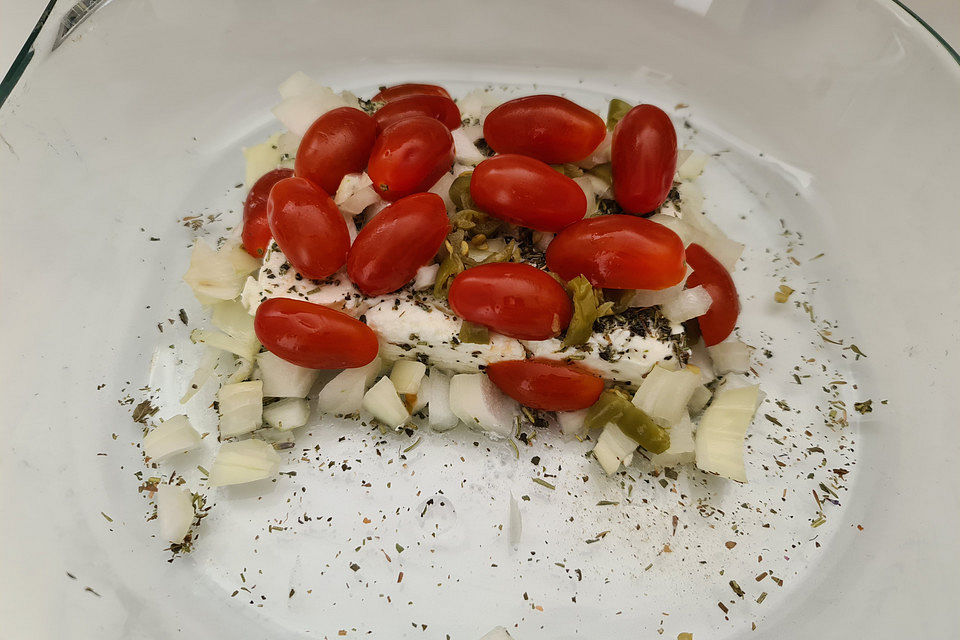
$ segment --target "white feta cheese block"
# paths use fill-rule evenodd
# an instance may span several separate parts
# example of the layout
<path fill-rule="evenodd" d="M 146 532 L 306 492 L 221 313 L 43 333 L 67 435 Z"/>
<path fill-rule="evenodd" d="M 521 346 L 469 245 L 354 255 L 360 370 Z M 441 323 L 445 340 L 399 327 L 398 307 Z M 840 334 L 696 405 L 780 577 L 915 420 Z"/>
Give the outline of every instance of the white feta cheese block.
<path fill-rule="evenodd" d="M 380 343 L 380 355 L 386 360 L 419 359 L 442 370 L 457 373 L 470 373 L 479 371 L 480 367 L 496 361 L 522 359 L 526 356 L 519 341 L 492 333 L 488 344 L 461 343 L 458 338 L 462 323 L 461 319 L 440 310 L 408 293 L 404 293 L 383 301 L 369 309 L 365 315 L 366 324 L 377 333 Z"/>

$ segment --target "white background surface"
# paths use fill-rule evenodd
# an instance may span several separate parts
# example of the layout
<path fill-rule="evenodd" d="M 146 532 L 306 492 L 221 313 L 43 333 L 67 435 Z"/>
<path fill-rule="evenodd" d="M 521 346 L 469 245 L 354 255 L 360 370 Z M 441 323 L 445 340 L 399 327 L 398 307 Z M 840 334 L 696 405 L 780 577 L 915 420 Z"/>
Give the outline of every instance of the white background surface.
<path fill-rule="evenodd" d="M 45 6 L 47 0 L 0 0 L 0 69 L 4 74 L 16 56 Z M 960 0 L 913 0 L 906 3 L 956 49 L 960 46 Z M 61 0 L 62 7 L 58 6 L 54 11 L 55 15 L 60 15 L 69 8 L 69 0 Z"/>

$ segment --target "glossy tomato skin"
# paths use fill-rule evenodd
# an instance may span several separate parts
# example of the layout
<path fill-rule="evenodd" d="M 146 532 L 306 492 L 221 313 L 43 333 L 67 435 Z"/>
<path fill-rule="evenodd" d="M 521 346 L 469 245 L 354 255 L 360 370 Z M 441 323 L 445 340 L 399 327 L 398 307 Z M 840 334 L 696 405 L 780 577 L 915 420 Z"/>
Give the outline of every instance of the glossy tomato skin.
<path fill-rule="evenodd" d="M 335 194 L 345 174 L 362 172 L 366 165 L 377 134 L 376 122 L 361 110 L 349 107 L 341 107 L 330 111 L 319 117 L 306 132 L 300 144 L 295 161 L 295 175 L 311 180 L 329 194 Z"/>
<path fill-rule="evenodd" d="M 582 367 L 574 364 L 543 359 L 497 361 L 488 365 L 486 371 L 491 381 L 505 393 L 525 406 L 537 409 L 552 411 L 574 411 L 587 408 L 596 403 L 604 388 L 603 379 Z"/>
<path fill-rule="evenodd" d="M 425 116 L 413 116 L 394 123 L 385 128 L 376 140 L 370 157 L 367 172 L 380 196 L 389 201 L 395 201 L 407 195 L 429 190 L 443 174 L 451 169 L 454 158 L 454 142 L 449 130 L 438 120 Z"/>
<path fill-rule="evenodd" d="M 516 154 L 504 154 L 482 161 L 476 168 L 470 181 L 470 195 L 480 208 L 494 216 L 514 224 L 542 231 L 556 232 L 583 218 L 586 212 L 587 204 L 585 193 L 577 183 L 539 160 Z"/>
<path fill-rule="evenodd" d="M 375 333 L 363 323 L 348 315 L 333 309 L 301 300 L 282 298 L 270 298 L 262 303 L 257 309 L 254 321 L 256 336 L 268 351 L 298 366 L 313 369 L 337 369 L 354 368 L 366 365 L 376 357 L 379 347 Z"/>
<path fill-rule="evenodd" d="M 450 230 L 449 220 L 443 200 L 439 195 L 432 193 L 419 193 L 402 198 L 381 211 L 360 231 L 350 250 L 347 261 L 348 274 L 353 283 L 366 295 L 374 296 L 392 292 L 404 286 L 414 278 L 418 269 L 431 261 L 443 243 Z"/>
<path fill-rule="evenodd" d="M 307 278 L 322 279 L 332 275 L 344 265 L 350 245 L 350 236 L 344 219 L 331 198 L 315 184 L 301 177 L 291 177 L 279 181 L 271 188 L 267 203 L 267 217 L 272 236 L 294 269 Z"/>
<path fill-rule="evenodd" d="M 464 320 L 483 325 L 500 334 L 517 339 L 542 340 L 557 336 L 566 328 L 572 318 L 572 304 L 563 287 L 548 274 L 527 264 L 517 263 L 493 263 L 470 268 L 456 276 L 450 288 L 448 298 L 452 310 Z"/>
<path fill-rule="evenodd" d="M 433 118 L 443 123 L 448 129 L 452 130 L 461 126 L 461 118 L 459 109 L 454 101 L 448 97 L 437 95 L 413 95 L 390 101 L 376 112 L 373 117 L 376 123 L 378 133 L 390 125 L 406 118 L 419 115 Z"/>
<path fill-rule="evenodd" d="M 565 280 L 570 280 L 582 274 L 596 287 L 616 289 L 635 289 L 658 290 L 673 286 L 681 282 L 686 273 L 683 242 L 671 229 L 641 217 L 626 215 L 605 215 L 583 220 L 568 227 L 558 234 L 549 245 L 546 256 L 547 266 Z"/>
<path fill-rule="evenodd" d="M 673 183 L 677 160 L 677 141 L 675 129 L 669 117 L 660 109 L 650 104 L 642 104 L 631 109 L 615 127 L 612 142 L 612 163 L 613 187 L 616 200 L 626 212 L 642 214 L 654 211 L 665 201 Z"/>
<path fill-rule="evenodd" d="M 445 89 L 440 86 L 428 84 L 407 83 L 385 88 L 381 90 L 372 98 L 372 102 L 390 102 L 405 97 L 417 95 L 433 95 L 445 97 L 449 99 L 450 95 Z"/>
<path fill-rule="evenodd" d="M 497 153 L 514 153 L 529 156 L 551 164 L 574 162 L 587 158 L 602 142 L 606 134 L 605 122 L 596 114 L 563 97 L 551 95 L 534 95 L 511 100 L 495 108 L 485 119 L 483 127 L 484 139 Z"/>
<path fill-rule="evenodd" d="M 251 188 L 244 203 L 243 218 L 242 243 L 245 250 L 252 256 L 256 258 L 262 258 L 272 236 L 267 219 L 267 202 L 270 191 L 275 183 L 293 175 L 293 170 L 283 168 L 271 171 L 260 177 Z"/>
<path fill-rule="evenodd" d="M 711 296 L 713 302 L 707 312 L 697 320 L 706 346 L 712 346 L 725 340 L 732 332 L 735 327 L 740 309 L 738 294 L 732 278 L 726 268 L 701 246 L 697 244 L 691 244 L 686 251 L 687 261 L 694 272 L 687 279 L 685 288 L 703 286 Z"/>

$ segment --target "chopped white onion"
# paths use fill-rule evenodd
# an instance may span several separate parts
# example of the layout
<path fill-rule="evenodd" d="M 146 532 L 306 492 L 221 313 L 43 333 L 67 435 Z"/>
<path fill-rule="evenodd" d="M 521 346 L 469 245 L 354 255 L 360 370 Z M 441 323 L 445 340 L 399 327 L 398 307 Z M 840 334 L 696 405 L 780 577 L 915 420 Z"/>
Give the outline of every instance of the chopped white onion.
<path fill-rule="evenodd" d="M 678 168 L 682 166 L 685 161 L 693 154 L 693 150 L 683 149 L 678 149 L 677 156 L 676 165 Z"/>
<path fill-rule="evenodd" d="M 456 100 L 461 116 L 462 120 L 477 120 L 477 124 L 481 124 L 485 115 L 489 112 L 490 108 L 498 104 L 500 100 L 490 92 L 482 89 L 476 89 Z"/>
<path fill-rule="evenodd" d="M 257 279 L 252 276 L 248 276 L 245 281 L 239 297 L 240 302 L 251 315 L 254 315 L 261 301 L 262 290 Z"/>
<path fill-rule="evenodd" d="M 712 397 L 712 394 L 708 388 L 701 384 L 694 391 L 687 406 L 688 411 L 691 415 L 695 415 L 702 411 L 710 401 Z"/>
<path fill-rule="evenodd" d="M 212 304 L 225 300 L 232 300 L 238 296 L 249 274 L 259 267 L 259 262 L 237 245 L 228 243 L 218 250 L 214 249 L 204 239 L 197 239 L 191 255 L 190 266 L 182 278 L 191 288 L 196 298 L 203 304 Z"/>
<path fill-rule="evenodd" d="M 560 411 L 556 413 L 563 436 L 574 436 L 584 431 L 587 409 L 573 411 Z"/>
<path fill-rule="evenodd" d="M 339 95 L 327 86 L 314 85 L 305 88 L 302 92 L 283 99 L 281 103 L 271 109 L 274 116 L 291 132 L 299 136 L 303 136 L 316 119 L 332 109 L 345 106 L 357 107 L 355 97 Z"/>
<path fill-rule="evenodd" d="M 676 425 L 686 413 L 686 407 L 695 389 L 700 383 L 699 371 L 688 367 L 673 371 L 658 365 L 653 367 L 643 380 L 633 399 L 633 404 L 657 422 L 665 426 Z"/>
<path fill-rule="evenodd" d="M 221 439 L 233 437 L 254 431 L 261 426 L 263 403 L 262 380 L 252 381 L 223 385 L 218 392 L 218 400 L 220 417 L 219 430 Z"/>
<path fill-rule="evenodd" d="M 288 397 L 264 406 L 263 411 L 263 420 L 267 425 L 283 431 L 305 426 L 309 418 L 309 404 L 307 400 L 302 398 Z"/>
<path fill-rule="evenodd" d="M 509 505 L 507 529 L 508 529 L 508 540 L 510 545 L 517 545 L 520 541 L 522 534 L 522 518 L 518 503 L 512 493 L 509 495 Z"/>
<path fill-rule="evenodd" d="M 426 364 L 415 360 L 402 360 L 397 361 L 394 365 L 389 376 L 398 394 L 417 394 L 419 390 L 426 371 Z"/>
<path fill-rule="evenodd" d="M 704 199 L 703 193 L 699 186 L 690 182 L 681 182 L 677 188 L 680 198 L 680 208 L 682 219 L 688 219 L 692 217 L 701 215 L 703 211 Z"/>
<path fill-rule="evenodd" d="M 443 174 L 433 186 L 428 191 L 438 195 L 443 199 L 448 214 L 454 213 L 455 207 L 449 195 L 449 189 L 455 179 L 454 173 L 448 172 Z"/>
<path fill-rule="evenodd" d="M 488 239 L 485 243 L 486 249 L 471 244 L 468 249 L 468 254 L 471 259 L 479 262 L 499 251 L 503 249 L 507 246 L 506 241 L 502 238 L 497 237 Z"/>
<path fill-rule="evenodd" d="M 557 234 L 543 231 L 534 231 L 532 235 L 534 245 L 540 252 L 546 252 L 551 243 Z"/>
<path fill-rule="evenodd" d="M 731 373 L 746 373 L 750 368 L 750 357 L 752 348 L 741 341 L 736 339 L 728 340 L 706 348 L 713 363 L 716 373 L 720 374 Z"/>
<path fill-rule="evenodd" d="M 197 368 L 188 385 L 187 390 L 181 398 L 179 403 L 184 404 L 189 401 L 213 374 L 218 363 L 221 352 L 221 350 L 206 346 L 203 350 L 203 354 Z"/>
<path fill-rule="evenodd" d="M 209 347 L 230 352 L 241 357 L 248 358 L 253 358 L 259 348 L 259 344 L 255 345 L 245 344 L 232 337 L 217 331 L 195 329 L 190 334 L 191 341 L 195 343 L 202 343 Z"/>
<path fill-rule="evenodd" d="M 161 460 L 169 456 L 187 452 L 197 446 L 201 440 L 200 434 L 194 429 L 185 415 L 177 415 L 166 420 L 153 429 L 143 438 L 142 449 L 145 455 L 153 460 Z"/>
<path fill-rule="evenodd" d="M 685 221 L 676 216 L 660 212 L 652 215 L 648 219 L 669 228 L 680 237 L 685 247 L 693 242 L 698 241 L 702 233 Z"/>
<path fill-rule="evenodd" d="M 583 175 L 573 179 L 584 193 L 586 201 L 586 210 L 585 217 L 589 218 L 597 214 L 598 210 L 597 191 L 595 182 L 596 178 L 588 174 Z"/>
<path fill-rule="evenodd" d="M 452 429 L 458 424 L 459 420 L 450 407 L 450 376 L 435 368 L 431 368 L 429 375 L 423 383 L 423 397 L 427 400 L 428 416 L 428 424 L 436 431 L 446 431 Z"/>
<path fill-rule="evenodd" d="M 591 155 L 576 164 L 582 168 L 588 169 L 598 165 L 611 162 L 612 142 L 612 132 L 608 131 L 605 137 Z"/>
<path fill-rule="evenodd" d="M 608 475 L 616 473 L 622 464 L 627 467 L 632 461 L 634 453 L 638 446 L 637 442 L 628 436 L 614 423 L 608 423 L 603 429 L 593 450 L 594 455 Z"/>
<path fill-rule="evenodd" d="M 433 263 L 420 267 L 417 271 L 413 283 L 414 290 L 421 290 L 433 287 L 435 283 L 439 268 L 439 264 Z"/>
<path fill-rule="evenodd" d="M 744 442 L 746 431 L 753 419 L 760 397 L 758 384 L 734 389 L 721 388 L 714 397 L 713 401 L 703 414 L 697 430 L 695 448 L 697 466 L 702 470 L 741 482 L 747 482 L 743 456 Z"/>
<path fill-rule="evenodd" d="M 734 270 L 737 262 L 744 251 L 745 245 L 730 239 L 720 228 L 704 215 L 699 213 L 683 213 L 683 220 L 696 230 L 692 241 L 700 245 L 726 268 L 730 273 Z"/>
<path fill-rule="evenodd" d="M 279 167 L 294 169 L 295 157 L 302 139 L 301 137 L 291 132 L 287 131 L 280 134 L 276 141 L 277 150 L 281 155 Z"/>
<path fill-rule="evenodd" d="M 268 397 L 290 397 L 301 398 L 306 397 L 319 375 L 318 371 L 301 367 L 288 362 L 271 352 L 261 352 L 256 357 L 263 385 L 263 396 Z"/>
<path fill-rule="evenodd" d="M 163 540 L 174 543 L 181 543 L 189 531 L 195 516 L 191 491 L 183 487 L 164 483 L 158 486 L 156 498 L 157 513 L 160 529 L 160 535 Z"/>
<path fill-rule="evenodd" d="M 691 151 L 681 163 L 678 153 L 677 175 L 680 179 L 688 181 L 695 180 L 702 172 L 709 158 L 707 155 L 697 151 Z"/>
<path fill-rule="evenodd" d="M 364 394 L 362 402 L 362 408 L 370 413 L 380 422 L 391 428 L 398 429 L 409 420 L 410 415 L 389 377 L 383 377 Z"/>
<path fill-rule="evenodd" d="M 254 371 L 254 360 L 242 357 L 238 357 L 236 363 L 236 369 L 227 379 L 225 383 L 230 384 L 246 381 L 250 378 Z"/>
<path fill-rule="evenodd" d="M 688 415 L 685 411 L 682 419 L 674 425 L 667 428 L 670 438 L 670 447 L 662 453 L 651 455 L 651 462 L 655 468 L 662 468 L 671 467 L 686 463 L 693 462 L 695 458 L 695 445 L 693 435 L 693 424 Z"/>
<path fill-rule="evenodd" d="M 271 136 L 264 142 L 250 147 L 241 148 L 245 161 L 245 186 L 248 190 L 260 177 L 269 172 L 276 169 L 284 164 L 284 153 L 280 149 L 280 141 L 282 134 L 278 133 Z"/>
<path fill-rule="evenodd" d="M 278 90 L 282 98 L 287 98 L 302 94 L 311 87 L 319 84 L 302 71 L 297 71 L 279 85 Z"/>
<path fill-rule="evenodd" d="M 381 200 L 372 185 L 372 181 L 366 173 L 352 173 L 344 176 L 334 197 L 334 201 L 341 213 L 351 216 L 355 216 L 361 213 L 369 206 Z"/>
<path fill-rule="evenodd" d="M 450 409 L 458 418 L 471 427 L 502 437 L 508 437 L 513 434 L 515 426 L 515 417 L 519 412 L 519 406 L 517 402 L 500 391 L 484 373 L 454 375 L 450 381 Z"/>
<path fill-rule="evenodd" d="M 371 363 L 360 368 L 348 369 L 341 372 L 324 385 L 319 394 L 317 402 L 318 409 L 322 412 L 335 415 L 349 415 L 360 411 L 364 395 L 367 389 L 380 373 L 382 366 L 382 361 L 380 357 L 376 357 Z"/>
<path fill-rule="evenodd" d="M 462 164 L 469 165 L 476 165 L 486 159 L 474 143 L 463 131 L 460 127 L 451 132 L 454 141 L 456 161 Z"/>
<path fill-rule="evenodd" d="M 701 316 L 708 311 L 713 301 L 710 295 L 703 286 L 698 286 L 691 289 L 685 289 L 679 292 L 675 298 L 662 304 L 661 309 L 664 316 L 673 323 L 680 323 Z"/>
<path fill-rule="evenodd" d="M 359 232 L 355 221 L 353 216 L 345 212 L 340 212 L 344 220 L 348 230 L 349 241 L 351 246 L 356 239 Z"/>
<path fill-rule="evenodd" d="M 271 444 L 255 438 L 223 443 L 215 457 L 209 477 L 210 486 L 223 486 L 251 482 L 272 477 L 277 473 L 281 460 L 279 455 Z"/>
<path fill-rule="evenodd" d="M 696 366 L 700 371 L 700 383 L 706 385 L 717 377 L 713 365 L 712 361 L 702 338 L 696 343 L 690 347 L 691 354 L 688 360 L 689 365 Z"/>
<path fill-rule="evenodd" d="M 242 348 L 243 352 L 236 355 L 250 359 L 261 347 L 254 328 L 254 317 L 250 315 L 242 304 L 234 300 L 229 300 L 214 305 L 211 322 L 216 327 L 235 340 Z"/>
<path fill-rule="evenodd" d="M 507 632 L 505 628 L 498 626 L 493 629 L 482 637 L 480 640 L 513 640 L 512 636 Z"/>

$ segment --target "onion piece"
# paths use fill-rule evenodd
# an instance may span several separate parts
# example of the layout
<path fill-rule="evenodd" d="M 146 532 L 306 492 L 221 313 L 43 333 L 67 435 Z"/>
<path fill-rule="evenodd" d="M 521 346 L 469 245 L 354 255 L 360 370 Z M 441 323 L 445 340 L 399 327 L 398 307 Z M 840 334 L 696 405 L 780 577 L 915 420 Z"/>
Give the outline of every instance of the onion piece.
<path fill-rule="evenodd" d="M 464 132 L 460 127 L 451 131 L 454 143 L 456 162 L 467 165 L 476 165 L 486 159 L 475 144 Z"/>
<path fill-rule="evenodd" d="M 376 357 L 372 362 L 362 367 L 342 371 L 325 384 L 318 395 L 317 407 L 322 412 L 340 416 L 353 414 L 361 410 L 364 394 L 367 389 L 379 375 L 382 368 L 382 361 L 380 357 Z"/>
<path fill-rule="evenodd" d="M 245 358 L 253 358 L 259 349 L 259 343 L 256 345 L 245 344 L 232 337 L 217 331 L 195 329 L 190 334 L 190 340 L 194 343 L 202 343 L 210 347 L 230 352 Z"/>
<path fill-rule="evenodd" d="M 200 434 L 194 429 L 185 415 L 177 415 L 162 422 L 143 437 L 142 448 L 144 455 L 154 460 L 161 460 L 173 455 L 186 452 L 197 446 L 201 440 Z"/>
<path fill-rule="evenodd" d="M 679 323 L 701 316 L 708 311 L 713 301 L 710 295 L 703 286 L 698 286 L 691 289 L 685 289 L 679 292 L 675 298 L 662 303 L 661 311 L 666 318 L 672 322 Z"/>
<path fill-rule="evenodd" d="M 181 398 L 179 403 L 184 404 L 189 401 L 213 374 L 219 361 L 221 350 L 206 346 L 203 350 L 203 354 L 197 368 L 188 385 L 187 390 Z"/>
<path fill-rule="evenodd" d="M 283 153 L 280 149 L 280 143 L 281 134 L 277 132 L 262 143 L 248 147 L 243 147 L 242 151 L 245 161 L 245 187 L 249 189 L 261 177 L 270 171 L 275 170 L 283 164 Z"/>
<path fill-rule="evenodd" d="M 263 406 L 263 421 L 269 426 L 283 431 L 290 430 L 306 425 L 310 413 L 308 401 L 302 398 L 289 397 Z"/>
<path fill-rule="evenodd" d="M 453 172 L 448 172 L 443 174 L 433 186 L 428 191 L 438 195 L 443 199 L 448 214 L 452 214 L 457 210 L 449 195 L 449 189 L 455 179 Z"/>
<path fill-rule="evenodd" d="M 220 414 L 219 431 L 221 439 L 233 437 L 254 431 L 261 426 L 263 403 L 262 380 L 252 381 L 223 385 L 217 394 Z"/>
<path fill-rule="evenodd" d="M 564 436 L 575 436 L 581 433 L 585 430 L 585 420 L 588 410 L 587 408 L 575 411 L 560 411 L 556 412 L 561 431 Z"/>
<path fill-rule="evenodd" d="M 700 412 L 705 408 L 712 398 L 712 394 L 708 388 L 701 384 L 694 391 L 687 405 L 688 412 L 692 415 L 698 414 Z"/>
<path fill-rule="evenodd" d="M 191 254 L 190 265 L 183 279 L 191 288 L 198 301 L 207 305 L 236 298 L 242 289 L 248 275 L 259 267 L 259 262 L 236 244 L 226 244 L 217 251 L 203 239 L 197 239 Z"/>
<path fill-rule="evenodd" d="M 391 428 L 398 429 L 409 420 L 410 414 L 389 377 L 383 377 L 364 394 L 362 402 L 362 408 L 372 414 L 374 418 Z"/>
<path fill-rule="evenodd" d="M 214 305 L 211 322 L 215 326 L 242 345 L 244 352 L 237 355 L 249 358 L 246 354 L 251 352 L 255 354 L 261 347 L 254 328 L 254 317 L 249 314 L 243 305 L 235 300 L 229 300 Z"/>
<path fill-rule="evenodd" d="M 473 428 L 501 437 L 508 437 L 513 434 L 515 426 L 515 418 L 519 413 L 519 403 L 502 393 L 483 373 L 476 374 L 458 374 L 453 376 L 450 381 L 449 398 L 451 411 L 462 421 Z"/>
<path fill-rule="evenodd" d="M 739 340 L 732 340 L 728 340 L 706 348 L 717 374 L 734 373 L 746 373 L 750 368 L 750 357 L 753 348 Z"/>
<path fill-rule="evenodd" d="M 540 251 L 545 253 L 552 242 L 556 235 L 555 233 L 540 231 L 534 231 L 532 235 L 534 246 Z"/>
<path fill-rule="evenodd" d="M 639 444 L 623 432 L 620 427 L 611 422 L 605 425 L 592 452 L 607 474 L 612 475 L 618 471 L 621 464 L 628 466 L 632 461 L 634 453 Z"/>
<path fill-rule="evenodd" d="M 717 377 L 715 373 L 712 361 L 702 338 L 696 343 L 690 347 L 691 354 L 688 360 L 688 364 L 697 367 L 700 371 L 700 383 L 705 385 L 712 381 Z"/>
<path fill-rule="evenodd" d="M 426 371 L 426 365 L 421 362 L 414 360 L 398 360 L 394 365 L 389 377 L 395 388 L 398 394 L 417 394 L 419 390 Z"/>
<path fill-rule="evenodd" d="M 522 519 L 518 503 L 512 493 L 509 496 L 508 524 L 507 522 L 508 536 L 508 541 L 510 545 L 517 545 L 520 541 L 522 534 Z"/>
<path fill-rule="evenodd" d="M 288 362 L 270 352 L 260 352 L 256 357 L 263 385 L 263 397 L 288 397 L 301 398 L 306 397 L 319 375 L 319 371 L 298 366 Z"/>
<path fill-rule="evenodd" d="M 216 455 L 208 479 L 211 486 L 222 486 L 246 483 L 269 478 L 275 475 L 282 459 L 271 444 L 255 438 L 245 440 L 223 443 Z"/>
<path fill-rule="evenodd" d="M 760 400 L 759 385 L 754 385 L 735 389 L 721 388 L 715 395 L 712 403 L 705 411 L 700 421 L 696 436 L 695 448 L 697 468 L 740 482 L 747 482 L 743 455 L 745 432 L 752 421 Z"/>
<path fill-rule="evenodd" d="M 274 116 L 291 132 L 299 136 L 303 136 L 316 119 L 330 110 L 344 106 L 357 107 L 356 99 L 351 95 L 339 95 L 327 86 L 314 85 L 305 88 L 302 92 L 286 97 L 271 110 Z"/>
<path fill-rule="evenodd" d="M 587 218 L 595 216 L 598 212 L 597 188 L 595 182 L 596 178 L 588 174 L 583 175 L 573 179 L 584 193 L 587 206 L 585 216 Z M 606 185 L 600 189 L 602 191 Z"/>
<path fill-rule="evenodd" d="M 702 172 L 709 159 L 707 155 L 697 151 L 690 151 L 685 158 L 681 161 L 678 153 L 677 175 L 682 180 L 691 181 L 696 179 Z"/>
<path fill-rule="evenodd" d="M 679 422 L 668 428 L 670 439 L 670 447 L 661 454 L 655 454 L 651 456 L 651 462 L 655 468 L 662 468 L 671 467 L 686 463 L 693 462 L 695 458 L 695 445 L 693 435 L 693 424 L 688 414 L 685 411 L 683 416 Z"/>
<path fill-rule="evenodd" d="M 349 216 L 355 216 L 361 213 L 369 206 L 380 201 L 380 197 L 372 185 L 372 181 L 366 173 L 353 173 L 344 176 L 334 197 L 334 202 L 342 213 Z"/>
<path fill-rule="evenodd" d="M 163 540 L 174 543 L 181 543 L 186 536 L 195 518 L 192 493 L 186 488 L 169 484 L 160 484 L 157 489 L 156 501 L 157 513 L 160 529 L 160 535 Z"/>
<path fill-rule="evenodd" d="M 253 373 L 254 369 L 254 363 L 253 359 L 238 357 L 236 363 L 236 369 L 227 379 L 225 384 L 232 384 L 247 381 Z"/>
<path fill-rule="evenodd" d="M 605 137 L 594 151 L 586 158 L 576 163 L 580 168 L 589 169 L 595 166 L 611 162 L 612 152 L 612 132 L 608 131 Z"/>
<path fill-rule="evenodd" d="M 633 404 L 657 422 L 664 426 L 672 426 L 678 423 L 686 413 L 686 407 L 695 389 L 700 383 L 699 369 L 688 367 L 674 371 L 657 365 L 645 377 L 633 399 Z"/>
<path fill-rule="evenodd" d="M 302 71 L 297 71 L 279 85 L 278 90 L 282 98 L 289 98 L 303 93 L 312 87 L 319 84 Z"/>
<path fill-rule="evenodd" d="M 422 396 L 427 400 L 428 416 L 428 424 L 436 431 L 446 431 L 455 427 L 460 421 L 450 408 L 450 376 L 433 367 L 422 385 Z"/>
<path fill-rule="evenodd" d="M 416 273 L 413 283 L 413 290 L 421 290 L 430 288 L 434 286 L 439 268 L 439 264 L 433 263 L 419 268 Z"/>

